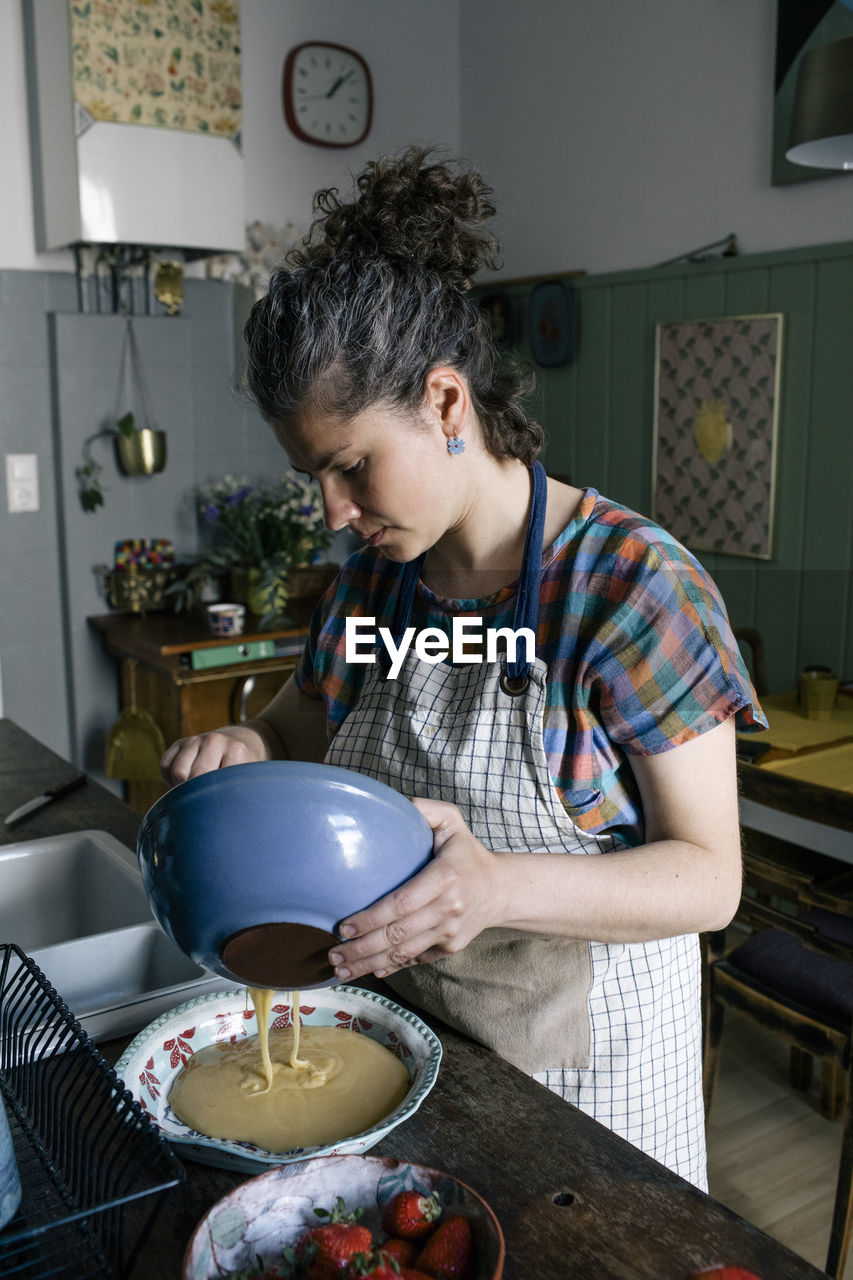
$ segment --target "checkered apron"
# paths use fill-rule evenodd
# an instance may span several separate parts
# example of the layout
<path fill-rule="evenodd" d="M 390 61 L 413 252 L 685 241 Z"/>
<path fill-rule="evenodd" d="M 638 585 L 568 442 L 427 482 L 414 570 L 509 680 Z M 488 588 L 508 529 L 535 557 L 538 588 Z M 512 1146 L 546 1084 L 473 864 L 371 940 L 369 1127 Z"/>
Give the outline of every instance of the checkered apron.
<path fill-rule="evenodd" d="M 505 929 L 487 929 L 458 954 L 400 971 L 387 980 L 402 996 L 488 1046 L 694 1184 L 707 1188 L 701 1080 L 701 1011 L 698 937 L 689 935 L 644 943 L 607 944 Z M 457 665 L 423 663 L 410 649 L 396 680 L 389 679 L 380 660 L 371 666 L 360 697 L 333 740 L 325 762 L 365 773 L 410 796 L 425 796 L 456 803 L 475 837 L 491 850 L 619 857 L 613 837 L 582 832 L 571 820 L 548 773 L 543 737 L 547 667 L 541 660 Z M 513 627 L 537 627 L 546 477 L 536 463 L 532 509 Z M 401 634 L 409 619 L 420 569 L 419 560 L 407 567 L 394 630 Z"/>

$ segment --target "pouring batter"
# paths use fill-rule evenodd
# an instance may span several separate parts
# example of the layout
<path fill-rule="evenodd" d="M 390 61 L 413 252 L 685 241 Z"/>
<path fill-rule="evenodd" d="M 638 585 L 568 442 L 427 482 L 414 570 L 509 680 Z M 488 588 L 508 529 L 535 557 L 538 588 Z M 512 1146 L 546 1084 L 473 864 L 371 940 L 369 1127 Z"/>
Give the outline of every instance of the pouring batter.
<path fill-rule="evenodd" d="M 269 1041 L 270 1035 L 269 1022 L 275 991 L 269 988 L 248 988 L 257 1020 L 259 1052 L 264 1075 L 265 1086 L 262 1092 L 268 1092 L 273 1085 L 273 1065 L 270 1055 Z M 307 1070 L 310 1065 L 309 1061 L 298 1058 L 301 1032 L 301 1020 L 299 1012 L 300 992 L 293 991 L 291 997 L 292 1048 L 288 1061 L 289 1066 L 294 1072 Z"/>
<path fill-rule="evenodd" d="M 344 922 L 329 959 L 340 981 L 376 973 L 409 1000 L 485 1043 L 700 1187 L 706 1186 L 702 1097 L 699 932 L 724 928 L 738 907 L 741 880 L 734 731 L 765 725 L 717 589 L 696 558 L 653 522 L 597 493 L 546 477 L 538 461 L 544 434 L 522 407 L 529 384 L 507 353 L 498 351 L 468 291 L 480 270 L 497 264 L 497 243 L 485 225 L 495 209 L 482 177 L 414 150 L 366 166 L 351 202 L 332 191 L 319 194 L 313 234 L 273 278 L 247 325 L 250 388 L 295 468 L 319 480 L 329 529 L 349 528 L 364 540 L 316 609 L 303 662 L 275 700 L 255 720 L 173 743 L 162 759 L 163 776 L 173 783 L 222 766 L 272 758 L 322 760 L 368 773 L 412 798 L 433 827 L 435 858 L 406 886 Z M 402 635 L 408 626 L 449 631 L 452 619 L 474 615 L 490 627 L 534 630 L 536 657 L 454 665 L 409 654 L 394 680 L 379 663 L 354 663 L 346 651 L 346 620 L 365 617 Z"/>

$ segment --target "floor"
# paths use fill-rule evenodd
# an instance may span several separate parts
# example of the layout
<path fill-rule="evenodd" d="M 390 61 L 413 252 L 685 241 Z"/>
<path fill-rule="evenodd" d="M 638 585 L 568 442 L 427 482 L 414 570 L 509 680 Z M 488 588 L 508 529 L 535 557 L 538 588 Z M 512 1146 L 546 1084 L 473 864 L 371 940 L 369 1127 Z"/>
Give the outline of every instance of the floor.
<path fill-rule="evenodd" d="M 708 1133 L 710 1191 L 713 1196 L 822 1269 L 825 1259 L 841 1142 L 841 1121 L 829 1122 L 820 1113 L 817 1102 L 818 1069 L 808 1094 L 797 1093 L 789 1084 L 787 1045 L 734 1013 L 727 1010 L 720 1077 Z M 853 1280 L 853 1250 L 843 1279 Z"/>

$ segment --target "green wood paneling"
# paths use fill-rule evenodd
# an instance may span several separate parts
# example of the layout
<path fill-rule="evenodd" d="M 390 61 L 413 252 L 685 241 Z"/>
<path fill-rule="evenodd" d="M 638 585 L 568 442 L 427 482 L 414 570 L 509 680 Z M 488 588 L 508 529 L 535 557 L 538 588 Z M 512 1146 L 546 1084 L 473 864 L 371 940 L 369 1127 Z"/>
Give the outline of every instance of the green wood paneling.
<path fill-rule="evenodd" d="M 606 493 L 619 493 L 624 504 L 640 511 L 649 511 L 652 439 L 647 427 L 645 408 L 648 403 L 648 337 L 645 317 L 647 289 L 639 284 L 622 286 L 611 293 L 611 312 L 609 365 L 612 372 L 610 406 L 607 434 L 609 443 L 607 473 L 600 487 Z"/>
<path fill-rule="evenodd" d="M 607 488 L 609 456 L 612 436 L 622 434 L 612 431 L 612 403 L 616 373 L 611 364 L 611 289 L 604 288 L 596 291 L 584 291 L 580 296 L 580 342 L 583 349 L 589 351 L 589 359 L 579 359 L 576 364 L 576 398 L 571 426 L 574 464 L 570 472 L 572 482 L 579 485 L 589 485 L 603 491 Z"/>
<path fill-rule="evenodd" d="M 851 579 L 851 531 L 853 527 L 853 433 L 850 422 L 853 386 L 853 257 L 847 260 L 818 263 L 817 270 L 810 414 L 803 524 L 802 591 L 800 615 L 800 648 L 807 662 L 824 662 L 836 668 L 845 660 Z"/>
<path fill-rule="evenodd" d="M 853 244 L 843 244 L 573 279 L 579 306 L 579 346 L 571 367 L 536 370 L 539 388 L 536 407 L 547 433 L 546 464 L 549 471 L 566 473 L 577 486 L 593 485 L 611 498 L 646 514 L 651 511 L 655 341 L 656 324 L 670 320 L 779 312 L 784 316 L 772 558 L 768 560 L 697 553 L 721 586 L 733 623 L 757 627 L 764 637 L 771 691 L 792 688 L 803 665 L 820 662 L 853 679 Z M 513 296 L 524 335 L 531 281 L 506 285 Z M 530 358 L 524 336 L 519 349 Z"/>

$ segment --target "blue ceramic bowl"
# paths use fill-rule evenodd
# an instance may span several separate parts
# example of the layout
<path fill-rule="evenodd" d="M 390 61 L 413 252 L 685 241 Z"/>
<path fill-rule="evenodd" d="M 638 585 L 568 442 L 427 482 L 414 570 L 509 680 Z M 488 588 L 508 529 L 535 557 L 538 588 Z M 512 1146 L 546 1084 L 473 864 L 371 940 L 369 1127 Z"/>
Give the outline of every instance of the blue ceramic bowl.
<path fill-rule="evenodd" d="M 320 764 L 297 762 L 264 762 L 222 768 L 182 783 L 158 800 L 141 821 L 137 849 L 143 880 L 155 918 L 169 937 L 197 963 L 237 983 L 286 989 L 326 986 L 335 979 L 326 954 L 337 939 L 337 923 L 397 888 L 427 864 L 432 852 L 432 829 L 411 802 L 387 786 L 357 772 Z"/>

